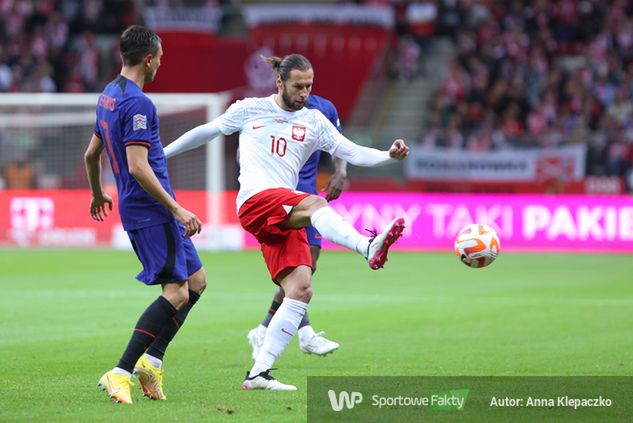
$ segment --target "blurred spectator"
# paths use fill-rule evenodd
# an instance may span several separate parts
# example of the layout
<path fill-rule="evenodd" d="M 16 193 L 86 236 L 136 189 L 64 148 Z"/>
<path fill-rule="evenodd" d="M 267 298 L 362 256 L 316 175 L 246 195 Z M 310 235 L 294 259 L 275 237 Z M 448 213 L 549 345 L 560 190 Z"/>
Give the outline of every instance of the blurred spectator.
<path fill-rule="evenodd" d="M 35 169 L 32 164 L 25 160 L 18 160 L 7 163 L 4 167 L 2 174 L 6 189 L 31 189 L 36 187 L 35 182 Z"/>
<path fill-rule="evenodd" d="M 387 53 L 388 75 L 407 82 L 421 73 L 419 67 L 427 40 L 436 35 L 448 35 L 454 42 L 456 55 L 431 105 L 429 130 L 422 142 L 427 145 L 476 151 L 510 148 L 549 147 L 584 143 L 587 147 L 587 174 L 592 175 L 633 175 L 633 7 L 628 0 L 358 0 L 357 3 L 391 5 L 396 19 L 394 43 Z M 231 9 L 239 8 L 240 0 L 0 0 L 0 92 L 94 92 L 110 79 L 120 66 L 109 67 L 100 61 L 100 50 L 110 58 L 119 59 L 117 45 L 112 49 L 102 41 L 132 24 L 141 23 L 143 7 L 152 6 L 169 10 L 182 7 L 214 8 L 229 5 Z"/>
<path fill-rule="evenodd" d="M 99 84 L 99 75 L 98 77 L 99 61 L 98 50 L 94 34 L 89 31 L 84 31 L 77 41 L 73 49 L 74 53 L 74 63 L 71 72 L 71 80 L 80 82 L 81 87 L 86 91 L 92 92 L 97 91 Z"/>
<path fill-rule="evenodd" d="M 0 0 L 0 92 L 53 92 L 57 91 L 90 92 L 95 91 L 103 82 L 100 78 L 107 78 L 111 75 L 99 75 L 98 51 L 96 47 L 94 33 L 114 34 L 126 27 L 139 21 L 136 3 L 142 6 L 143 1 L 125 0 L 114 0 L 106 2 L 105 0 L 71 0 L 67 1 L 49 0 Z"/>
<path fill-rule="evenodd" d="M 561 0 L 439 0 L 438 31 L 451 36 L 455 44 L 456 56 L 432 104 L 432 116 L 441 116 L 429 123 L 430 131 L 423 144 L 442 145 L 438 135 L 460 130 L 464 137 L 463 147 L 471 150 L 532 147 L 554 147 L 572 143 L 587 145 L 587 174 L 624 176 L 630 173 L 633 148 L 633 114 L 633 6 L 627 0 Z M 460 144 L 456 141 L 446 143 L 454 148 Z"/>
<path fill-rule="evenodd" d="M 418 68 L 419 61 L 421 54 L 421 50 L 419 44 L 409 34 L 400 38 L 398 47 L 399 55 L 399 76 L 402 81 L 409 81 L 415 78 L 418 74 L 419 69 Z"/>

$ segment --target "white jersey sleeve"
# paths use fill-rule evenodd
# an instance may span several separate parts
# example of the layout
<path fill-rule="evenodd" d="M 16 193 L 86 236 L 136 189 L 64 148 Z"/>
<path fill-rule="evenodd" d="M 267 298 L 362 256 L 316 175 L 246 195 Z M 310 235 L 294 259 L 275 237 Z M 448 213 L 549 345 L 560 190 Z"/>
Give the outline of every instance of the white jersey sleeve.
<path fill-rule="evenodd" d="M 249 108 L 253 106 L 253 98 L 247 98 L 245 99 L 236 101 L 226 110 L 224 114 L 217 118 L 219 122 L 219 128 L 224 135 L 229 135 L 242 130 L 244 124 L 248 118 Z"/>
<path fill-rule="evenodd" d="M 169 158 L 198 147 L 214 139 L 221 133 L 219 126 L 218 118 L 210 122 L 196 127 L 182 135 L 164 148 L 164 153 L 167 158 Z"/>
<path fill-rule="evenodd" d="M 388 151 L 383 151 L 358 145 L 341 135 L 341 141 L 337 146 L 333 153 L 333 156 L 344 160 L 356 166 L 367 167 L 374 167 L 383 165 L 396 161 L 391 158 Z"/>
<path fill-rule="evenodd" d="M 321 113 L 315 113 L 318 136 L 318 149 L 332 154 L 338 147 L 343 137 L 336 127 Z"/>

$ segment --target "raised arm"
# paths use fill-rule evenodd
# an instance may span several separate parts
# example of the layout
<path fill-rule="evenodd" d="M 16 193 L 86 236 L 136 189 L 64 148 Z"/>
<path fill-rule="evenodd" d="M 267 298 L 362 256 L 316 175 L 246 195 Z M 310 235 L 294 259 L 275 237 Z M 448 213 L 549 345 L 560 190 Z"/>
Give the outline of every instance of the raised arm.
<path fill-rule="evenodd" d="M 177 139 L 166 147 L 164 149 L 165 156 L 169 158 L 198 147 L 212 140 L 222 133 L 220 127 L 218 119 L 216 119 L 211 122 L 199 126 L 194 128 L 182 135 Z"/>

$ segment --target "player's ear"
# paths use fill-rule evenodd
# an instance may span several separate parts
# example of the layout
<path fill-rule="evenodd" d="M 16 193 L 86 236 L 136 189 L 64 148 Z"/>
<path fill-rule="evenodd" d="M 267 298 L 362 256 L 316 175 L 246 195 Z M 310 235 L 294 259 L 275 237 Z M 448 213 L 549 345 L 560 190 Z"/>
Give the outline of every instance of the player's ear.
<path fill-rule="evenodd" d="M 275 80 L 276 86 L 279 90 L 282 87 L 283 83 L 283 82 L 280 75 L 278 73 Z"/>
<path fill-rule="evenodd" d="M 155 58 L 154 55 L 150 54 L 147 54 L 144 58 L 144 63 L 147 68 L 151 68 L 152 62 Z"/>

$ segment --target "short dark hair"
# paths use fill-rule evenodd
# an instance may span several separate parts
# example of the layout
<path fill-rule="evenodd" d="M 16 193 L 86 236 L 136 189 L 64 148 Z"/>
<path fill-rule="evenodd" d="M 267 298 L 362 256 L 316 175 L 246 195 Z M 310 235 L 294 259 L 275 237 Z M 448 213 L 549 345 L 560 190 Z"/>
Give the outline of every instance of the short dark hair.
<path fill-rule="evenodd" d="M 313 68 L 309 60 L 304 56 L 300 54 L 290 54 L 282 58 L 275 56 L 265 56 L 261 55 L 262 59 L 264 60 L 272 66 L 276 73 L 280 75 L 282 81 L 285 81 L 289 79 L 291 70 L 296 70 L 305 71 Z"/>
<path fill-rule="evenodd" d="M 120 41 L 120 48 L 123 64 L 127 66 L 133 66 L 139 64 L 147 54 L 157 54 L 161 41 L 160 37 L 153 31 L 141 26 L 136 25 L 128 27 L 122 34 Z"/>

